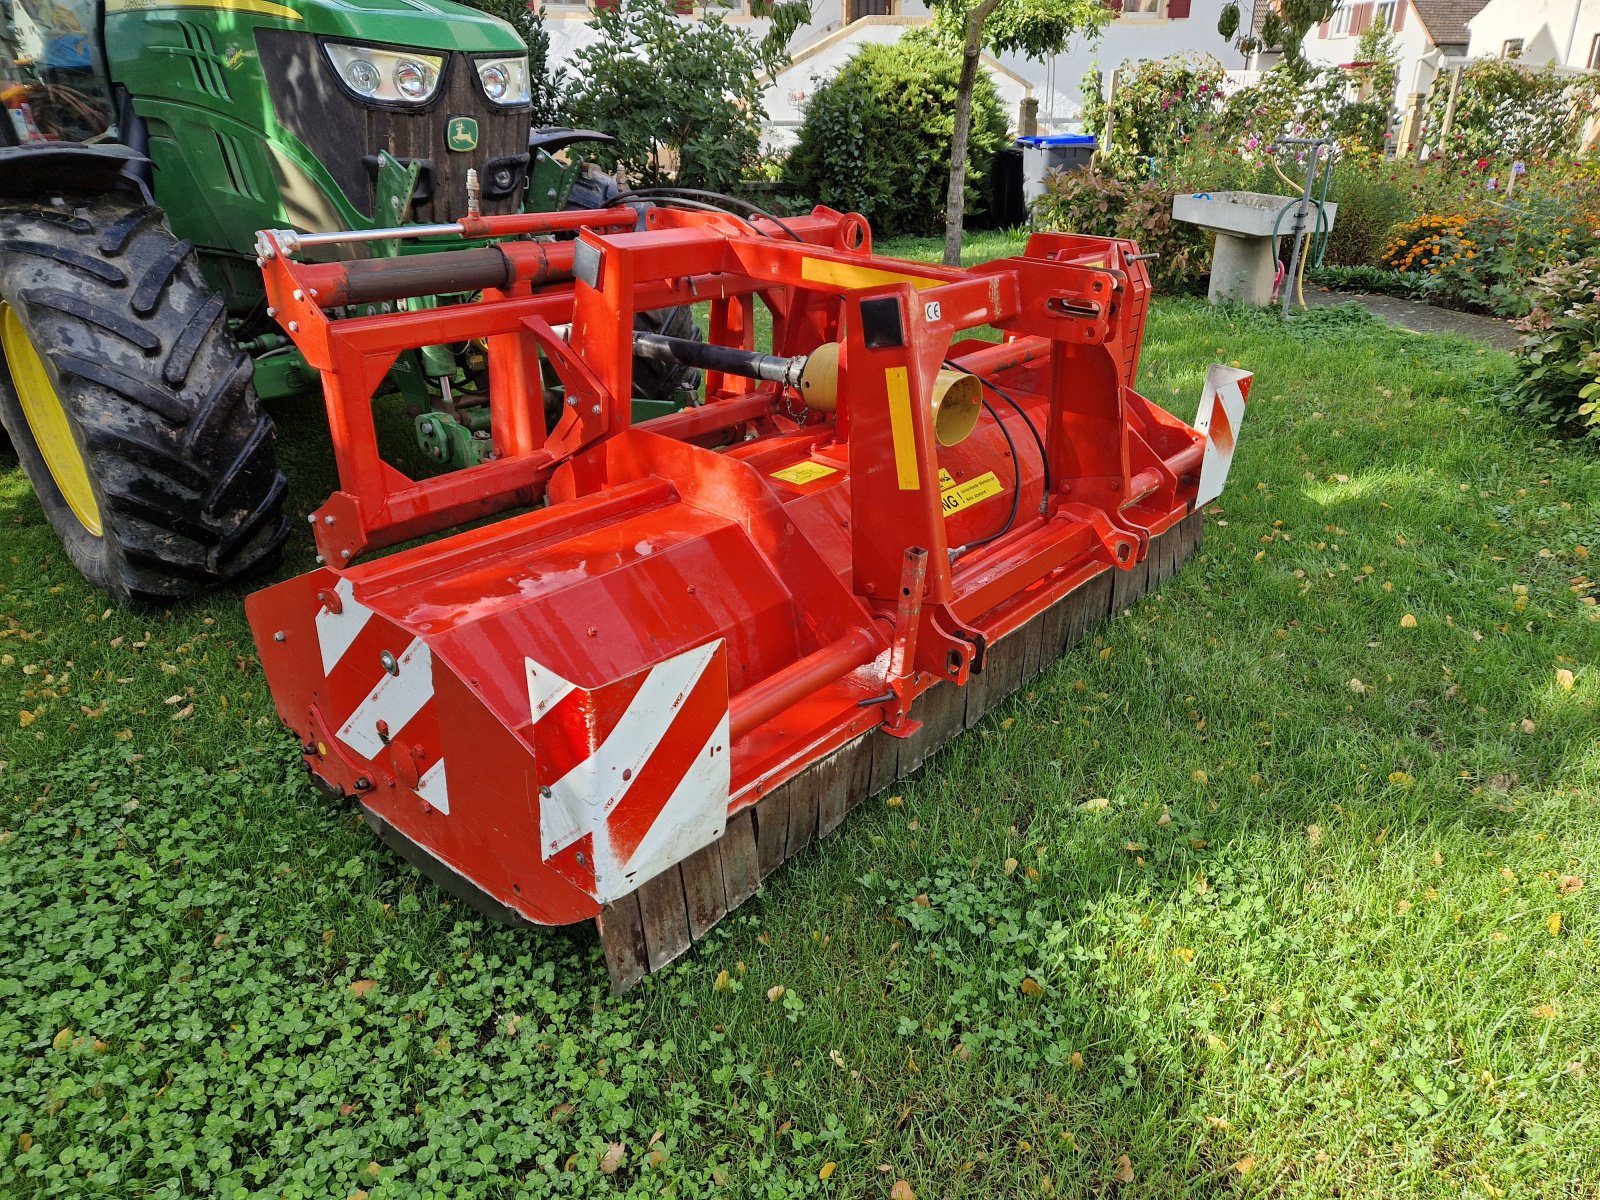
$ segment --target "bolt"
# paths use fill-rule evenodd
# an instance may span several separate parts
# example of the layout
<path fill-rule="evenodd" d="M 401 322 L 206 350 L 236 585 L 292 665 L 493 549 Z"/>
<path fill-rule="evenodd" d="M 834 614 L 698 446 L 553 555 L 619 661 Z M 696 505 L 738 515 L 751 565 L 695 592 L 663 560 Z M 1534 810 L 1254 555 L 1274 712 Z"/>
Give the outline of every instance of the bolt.
<path fill-rule="evenodd" d="M 294 321 L 290 321 L 288 325 L 288 329 L 291 333 L 298 332 L 299 328 L 298 322 Z"/>
<path fill-rule="evenodd" d="M 315 561 L 317 565 L 325 565 L 325 560 L 323 555 L 319 554 L 315 556 Z"/>
<path fill-rule="evenodd" d="M 548 786 L 544 786 L 540 788 L 540 797 L 547 800 L 551 798 L 553 794 L 552 789 Z"/>
<path fill-rule="evenodd" d="M 314 513 L 308 513 L 307 518 L 308 522 L 313 525 L 316 523 L 316 517 Z"/>
<path fill-rule="evenodd" d="M 335 517 L 332 515 L 328 515 L 323 518 L 324 524 L 330 526 L 335 524 Z"/>
<path fill-rule="evenodd" d="M 599 415 L 601 411 L 600 405 L 595 405 L 591 407 L 591 415 Z"/>
<path fill-rule="evenodd" d="M 575 857 L 577 865 L 582 866 L 586 865 L 587 861 L 583 853 L 579 852 Z"/>
<path fill-rule="evenodd" d="M 282 643 L 286 641 L 286 635 L 284 631 L 280 630 L 274 632 L 273 639 L 275 643 Z"/>
<path fill-rule="evenodd" d="M 263 268 L 265 265 L 265 258 L 261 256 L 257 256 L 255 261 L 258 268 Z"/>
<path fill-rule="evenodd" d="M 420 430 L 424 436 L 433 436 L 435 432 L 435 428 L 432 421 L 423 421 L 420 425 Z"/>
<path fill-rule="evenodd" d="M 349 549 L 341 549 L 340 554 L 342 559 L 347 560 L 351 557 L 351 553 Z"/>
<path fill-rule="evenodd" d="M 399 669 L 399 665 L 394 655 L 390 651 L 386 650 L 380 654 L 380 661 L 385 671 L 392 676 L 398 675 Z"/>
<path fill-rule="evenodd" d="M 370 790 L 372 785 L 369 779 L 364 776 L 356 778 L 355 786 L 358 791 L 363 791 Z"/>
<path fill-rule="evenodd" d="M 268 306 L 267 315 L 270 318 L 275 318 L 277 315 L 277 310 L 273 307 Z"/>
<path fill-rule="evenodd" d="M 567 404 L 572 407 L 576 407 L 578 403 L 577 398 L 569 396 L 567 399 Z"/>
<path fill-rule="evenodd" d="M 319 294 L 318 290 L 313 288 L 309 293 L 312 299 L 318 298 Z"/>
<path fill-rule="evenodd" d="M 295 301 L 299 302 L 304 300 L 304 292 L 300 289 L 295 289 L 292 296 Z"/>

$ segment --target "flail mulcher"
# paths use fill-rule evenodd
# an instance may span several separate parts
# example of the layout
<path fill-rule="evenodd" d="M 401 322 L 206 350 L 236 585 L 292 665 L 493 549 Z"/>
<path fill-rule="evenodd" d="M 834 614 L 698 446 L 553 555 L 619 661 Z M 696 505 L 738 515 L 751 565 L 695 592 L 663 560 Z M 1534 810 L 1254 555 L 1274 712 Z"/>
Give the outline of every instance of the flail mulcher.
<path fill-rule="evenodd" d="M 597 919 L 614 985 L 620 989 L 678 957 L 773 870 L 1052 661 L 1088 629 L 1164 580 L 1200 545 L 1199 507 L 1221 492 L 1251 377 L 1212 365 L 1193 429 L 1133 391 L 1150 284 L 1133 242 L 1035 234 L 1023 255 L 961 270 L 874 257 L 864 220 L 824 209 L 786 221 L 657 207 L 637 232 L 633 209 L 463 219 L 470 237 L 565 231 L 569 240 L 513 240 L 472 250 L 328 263 L 297 261 L 307 244 L 373 236 L 262 233 L 259 246 L 275 316 L 323 376 L 341 486 L 311 517 L 322 567 L 251 596 L 249 614 L 281 717 L 302 739 L 306 766 L 329 789 L 357 798 L 376 833 L 445 886 L 502 919 L 547 926 Z M 371 398 L 398 352 L 476 338 L 486 338 L 495 456 L 475 466 L 414 482 L 379 458 Z M 635 354 L 704 369 L 705 403 L 629 426 Z M 709 303 L 707 344 L 634 331 L 635 312 Z M 325 309 L 482 289 L 477 303 L 336 320 Z M 756 351 L 757 302 L 771 314 L 771 353 Z M 478 522 L 380 558 L 368 553 Z M 1000 343 L 960 336 L 983 325 L 1002 331 Z"/>

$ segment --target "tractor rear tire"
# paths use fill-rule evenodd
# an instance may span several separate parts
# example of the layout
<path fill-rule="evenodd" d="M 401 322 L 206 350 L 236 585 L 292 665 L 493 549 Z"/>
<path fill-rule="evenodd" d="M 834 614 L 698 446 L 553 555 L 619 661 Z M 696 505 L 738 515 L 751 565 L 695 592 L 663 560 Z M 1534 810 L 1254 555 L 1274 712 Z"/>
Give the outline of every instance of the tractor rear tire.
<path fill-rule="evenodd" d="M 697 390 L 701 379 L 700 369 L 673 362 L 650 359 L 636 355 L 633 360 L 633 394 L 651 400 L 672 401 L 680 392 Z M 636 331 L 655 333 L 686 340 L 704 341 L 704 333 L 695 322 L 693 310 L 688 304 L 670 308 L 640 312 L 635 316 L 634 327 Z"/>
<path fill-rule="evenodd" d="M 205 284 L 190 245 L 174 238 L 161 210 L 121 192 L 36 203 L 10 199 L 0 204 L 0 420 L 55 532 L 80 573 L 126 606 L 162 605 L 263 573 L 278 564 L 287 535 L 284 478 L 276 464 L 274 428 L 251 387 L 251 363 L 228 334 L 223 298 Z"/>

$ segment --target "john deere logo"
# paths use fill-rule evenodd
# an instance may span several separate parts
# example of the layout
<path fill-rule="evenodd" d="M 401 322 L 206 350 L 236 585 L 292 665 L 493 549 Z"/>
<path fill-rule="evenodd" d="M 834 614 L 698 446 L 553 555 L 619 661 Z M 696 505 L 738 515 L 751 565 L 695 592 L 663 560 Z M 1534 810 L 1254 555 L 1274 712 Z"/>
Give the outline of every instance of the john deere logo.
<path fill-rule="evenodd" d="M 476 119 L 469 117 L 456 117 L 450 119 L 447 126 L 447 143 L 450 150 L 457 152 L 469 152 L 475 150 L 479 143 L 479 128 Z"/>

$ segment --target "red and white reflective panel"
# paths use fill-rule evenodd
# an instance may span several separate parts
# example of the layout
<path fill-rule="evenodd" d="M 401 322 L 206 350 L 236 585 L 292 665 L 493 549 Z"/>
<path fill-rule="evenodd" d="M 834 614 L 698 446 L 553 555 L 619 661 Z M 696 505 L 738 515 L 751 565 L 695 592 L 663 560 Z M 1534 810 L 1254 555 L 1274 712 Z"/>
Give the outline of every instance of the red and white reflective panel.
<path fill-rule="evenodd" d="M 323 606 L 316 614 L 315 623 L 324 674 L 330 674 L 365 627 L 372 615 L 371 611 L 354 599 L 352 585 L 348 578 L 340 578 L 334 589 L 338 611 Z"/>
<path fill-rule="evenodd" d="M 731 786 L 728 696 L 725 643 L 721 640 L 685 652 L 594 691 L 581 688 L 530 658 L 525 660 L 540 792 L 540 854 L 564 871 L 577 864 L 575 880 L 602 903 L 616 899 L 723 835 Z"/>
<path fill-rule="evenodd" d="M 342 744 L 377 766 L 393 761 L 387 746 L 394 742 L 407 755 L 419 741 L 409 728 L 413 723 L 430 724 L 433 716 L 427 707 L 435 700 L 432 655 L 424 641 L 414 638 L 395 660 L 394 672 L 384 670 L 368 693 L 334 735 Z M 416 762 L 417 778 L 412 790 L 445 815 L 451 810 L 443 754 L 431 761 Z M 323 661 L 328 662 L 334 638 L 322 642 Z M 345 611 L 337 616 L 348 616 L 354 602 L 345 597 Z M 338 626 L 336 637 L 345 638 L 348 627 Z M 320 622 L 325 613 L 319 614 L 319 639 L 323 636 Z M 355 639 L 350 634 L 344 648 Z M 387 731 L 388 741 L 380 730 Z"/>
<path fill-rule="evenodd" d="M 1199 508 L 1216 499 L 1223 492 L 1233 458 L 1239 428 L 1243 418 L 1252 377 L 1251 372 L 1212 363 L 1208 368 L 1202 397 L 1194 427 L 1206 440 L 1195 506 Z"/>

